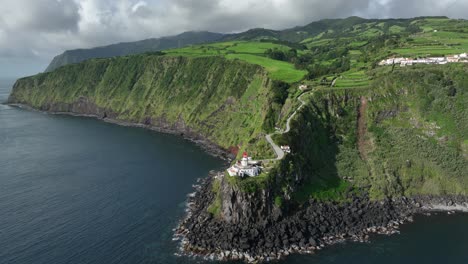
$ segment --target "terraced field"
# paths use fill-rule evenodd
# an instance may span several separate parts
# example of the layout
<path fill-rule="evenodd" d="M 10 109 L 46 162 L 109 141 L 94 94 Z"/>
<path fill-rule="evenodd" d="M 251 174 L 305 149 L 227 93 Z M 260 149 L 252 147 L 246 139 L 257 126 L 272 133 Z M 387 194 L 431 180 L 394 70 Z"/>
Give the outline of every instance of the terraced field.
<path fill-rule="evenodd" d="M 416 21 L 412 24 L 419 25 L 423 30 L 423 32 L 411 35 L 403 44 L 402 48 L 393 49 L 392 52 L 404 56 L 424 56 L 447 55 L 462 53 L 468 51 L 468 32 L 466 29 L 466 22 L 446 19 L 423 19 L 425 20 Z"/>

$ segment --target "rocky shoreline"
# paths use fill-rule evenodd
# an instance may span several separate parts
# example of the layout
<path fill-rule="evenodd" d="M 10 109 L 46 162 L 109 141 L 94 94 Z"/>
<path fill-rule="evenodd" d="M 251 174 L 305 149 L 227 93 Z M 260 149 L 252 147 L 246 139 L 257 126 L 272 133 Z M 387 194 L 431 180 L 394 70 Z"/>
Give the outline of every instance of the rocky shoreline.
<path fill-rule="evenodd" d="M 223 173 L 214 172 L 194 186 L 196 191 L 188 197 L 186 216 L 175 230 L 175 239 L 180 241 L 180 253 L 212 260 L 242 260 L 248 262 L 262 262 L 278 260 L 292 254 L 311 254 L 327 246 L 348 240 L 366 242 L 371 234 L 396 234 L 400 224 L 412 221 L 412 216 L 417 213 L 429 213 L 435 211 L 461 211 L 468 212 L 468 197 L 455 196 L 439 197 L 425 196 L 389 199 L 377 202 L 371 200 L 365 195 L 360 196 L 350 195 L 345 203 L 323 202 L 312 200 L 291 213 L 282 213 L 277 210 L 265 207 L 265 201 L 260 202 L 254 209 L 259 214 L 240 213 L 254 196 L 242 196 L 231 189 L 222 200 L 229 203 L 231 196 L 243 202 L 229 207 L 231 222 L 227 222 L 223 219 L 214 217 L 206 211 L 215 198 L 212 189 L 212 180 L 216 177 L 222 177 Z M 195 143 L 210 154 L 226 160 L 230 159 L 229 153 L 184 125 L 171 125 L 161 120 L 142 123 L 129 122 L 118 120 L 115 114 L 91 107 L 73 112 L 53 111 L 54 107 L 46 109 L 36 109 L 24 104 L 9 104 L 9 105 L 52 114 L 90 117 L 118 125 L 144 128 L 159 132 L 178 135 Z M 272 199 L 269 193 L 261 195 L 264 200 Z"/>
<path fill-rule="evenodd" d="M 178 129 L 167 124 L 160 124 L 160 126 L 125 121 L 114 118 L 107 115 L 88 113 L 84 113 L 68 112 L 37 109 L 25 104 L 13 103 L 8 103 L 8 105 L 33 111 L 38 111 L 44 113 L 56 115 L 66 115 L 80 117 L 94 118 L 105 122 L 128 127 L 134 127 L 147 129 L 161 133 L 176 135 L 181 136 L 185 139 L 194 143 L 210 155 L 229 161 L 233 159 L 232 154 L 217 145 L 199 134 L 194 132 L 187 128 L 185 129 Z"/>
<path fill-rule="evenodd" d="M 372 202 L 366 195 L 357 196 L 352 193 L 347 201 L 342 203 L 330 202 L 321 202 L 312 200 L 291 214 L 280 216 L 266 216 L 262 219 L 240 223 L 229 223 L 208 213 L 206 209 L 211 203 L 214 198 L 211 185 L 214 178 L 223 176 L 218 173 L 212 172 L 208 178 L 200 180 L 199 184 L 194 186 L 196 191 L 189 195 L 187 205 L 187 215 L 175 230 L 174 240 L 180 240 L 180 254 L 203 258 L 209 260 L 242 260 L 246 262 L 265 262 L 278 260 L 291 254 L 311 254 L 323 248 L 346 240 L 364 242 L 368 241 L 371 234 L 384 234 L 388 235 L 399 233 L 398 229 L 401 224 L 413 221 L 413 215 L 419 213 L 427 213 L 435 211 L 468 211 L 468 197 L 458 196 L 437 197 L 429 196 L 423 196 L 408 198 L 404 197 Z"/>

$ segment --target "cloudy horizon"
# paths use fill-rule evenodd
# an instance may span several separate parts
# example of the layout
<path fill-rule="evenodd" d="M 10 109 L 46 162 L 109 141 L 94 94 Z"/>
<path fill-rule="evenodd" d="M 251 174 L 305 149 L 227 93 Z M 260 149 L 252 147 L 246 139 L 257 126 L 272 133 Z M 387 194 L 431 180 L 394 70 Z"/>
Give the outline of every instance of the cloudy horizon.
<path fill-rule="evenodd" d="M 421 16 L 443 15 L 453 18 L 468 18 L 464 10 L 468 10 L 468 1 L 452 0 L 315 0 L 267 0 L 263 1 L 241 0 L 200 0 L 196 1 L 188 0 L 18 0 L 12 1 L 0 0 L 3 13 L 0 17 L 0 78 L 25 76 L 43 71 L 53 57 L 68 49 L 88 48 L 122 42 L 174 35 L 187 31 L 207 31 L 225 33 L 241 32 L 253 28 L 283 29 L 303 25 L 325 18 L 343 18 L 351 16 L 358 16 L 366 18 L 407 18 Z"/>

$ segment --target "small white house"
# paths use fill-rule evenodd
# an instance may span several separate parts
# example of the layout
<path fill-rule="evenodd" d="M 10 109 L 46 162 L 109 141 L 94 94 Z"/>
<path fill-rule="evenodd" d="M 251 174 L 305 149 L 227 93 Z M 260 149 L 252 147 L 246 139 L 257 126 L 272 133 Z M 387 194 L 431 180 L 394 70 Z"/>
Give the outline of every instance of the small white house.
<path fill-rule="evenodd" d="M 455 56 L 449 56 L 445 59 L 447 59 L 447 62 L 452 63 L 454 63 L 459 62 L 459 58 L 458 58 Z"/>
<path fill-rule="evenodd" d="M 286 153 L 291 153 L 291 149 L 289 145 L 285 145 L 280 147 L 281 149 L 282 150 Z"/>

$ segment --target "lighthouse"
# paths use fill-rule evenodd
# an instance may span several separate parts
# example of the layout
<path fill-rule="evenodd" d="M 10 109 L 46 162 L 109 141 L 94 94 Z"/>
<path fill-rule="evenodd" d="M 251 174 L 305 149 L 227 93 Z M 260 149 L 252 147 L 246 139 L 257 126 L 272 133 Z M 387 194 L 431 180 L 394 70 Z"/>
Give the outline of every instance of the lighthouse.
<path fill-rule="evenodd" d="M 247 152 L 243 152 L 242 159 L 238 161 L 229 168 L 228 167 L 227 171 L 230 176 L 249 177 L 253 177 L 258 176 L 261 172 L 260 162 L 259 161 L 255 161 L 250 157 L 249 157 Z"/>
<path fill-rule="evenodd" d="M 241 166 L 243 167 L 247 167 L 249 166 L 248 161 L 248 154 L 249 153 L 245 152 L 243 153 L 243 157 L 241 161 Z"/>

